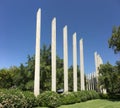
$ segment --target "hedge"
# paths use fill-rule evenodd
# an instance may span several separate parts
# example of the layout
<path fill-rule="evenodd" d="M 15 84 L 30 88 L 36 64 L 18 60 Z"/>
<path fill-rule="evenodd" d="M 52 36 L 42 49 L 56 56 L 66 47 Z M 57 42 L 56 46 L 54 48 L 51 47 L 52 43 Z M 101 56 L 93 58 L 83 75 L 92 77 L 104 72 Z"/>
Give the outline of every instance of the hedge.
<path fill-rule="evenodd" d="M 17 89 L 10 89 L 8 90 L 4 89 L 0 89 L 0 108 L 31 108 L 37 106 L 36 98 L 32 92 L 23 92 Z"/>
<path fill-rule="evenodd" d="M 44 92 L 37 96 L 37 99 L 34 95 L 33 92 L 25 91 L 21 91 L 17 89 L 10 89 L 8 90 L 4 89 L 0 89 L 0 108 L 31 108 L 39 106 L 42 107 L 48 107 L 55 108 L 61 105 L 64 105 L 77 103 L 93 99 L 95 99 L 99 98 L 99 94 L 97 92 L 93 91 L 84 91 L 72 92 L 68 92 L 60 94 L 57 93 L 52 91 L 48 91 Z"/>

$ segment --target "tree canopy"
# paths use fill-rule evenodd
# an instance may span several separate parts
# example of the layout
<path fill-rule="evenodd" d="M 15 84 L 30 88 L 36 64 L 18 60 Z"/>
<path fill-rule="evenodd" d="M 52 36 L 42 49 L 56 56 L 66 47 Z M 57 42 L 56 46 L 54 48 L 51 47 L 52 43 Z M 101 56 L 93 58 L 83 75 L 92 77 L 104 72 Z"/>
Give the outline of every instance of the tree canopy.
<path fill-rule="evenodd" d="M 17 88 L 23 90 L 28 90 L 33 91 L 34 83 L 34 78 L 35 62 L 35 58 L 34 54 L 33 56 L 28 55 L 27 60 L 25 64 L 21 64 L 19 67 L 13 66 L 15 67 L 11 67 L 8 69 L 1 69 L 0 72 L 0 88 Z M 40 56 L 40 88 L 41 92 L 51 90 L 51 46 L 49 46 L 43 45 L 43 46 L 40 52 L 41 53 Z M 57 89 L 63 89 L 64 87 L 64 82 L 63 59 L 59 58 L 61 57 L 56 56 L 56 64 L 57 62 L 56 71 L 56 81 Z M 73 89 L 73 67 L 71 66 L 68 70 L 69 79 L 68 77 L 69 83 L 69 90 L 72 91 Z M 80 89 L 80 74 L 79 67 L 77 68 L 78 78 L 78 89 Z"/>
<path fill-rule="evenodd" d="M 107 92 L 110 93 L 116 93 L 120 92 L 120 75 L 119 70 L 117 66 L 113 66 L 109 63 L 105 64 L 104 64 L 100 66 L 99 71 L 99 86 L 103 86 L 101 87 L 106 88 Z"/>
<path fill-rule="evenodd" d="M 113 27 L 112 34 L 112 35 L 108 41 L 109 45 L 109 49 L 110 48 L 114 49 L 115 54 L 116 53 L 120 52 L 120 26 L 118 27 Z"/>

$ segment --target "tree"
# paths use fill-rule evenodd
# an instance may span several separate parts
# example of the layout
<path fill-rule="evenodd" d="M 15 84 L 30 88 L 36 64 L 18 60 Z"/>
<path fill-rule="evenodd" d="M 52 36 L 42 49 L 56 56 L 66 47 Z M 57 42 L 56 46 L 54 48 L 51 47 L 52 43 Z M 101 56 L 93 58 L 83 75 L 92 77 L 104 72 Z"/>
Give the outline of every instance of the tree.
<path fill-rule="evenodd" d="M 0 88 L 8 88 L 12 87 L 13 84 L 12 75 L 9 71 L 8 69 L 1 69 L 0 72 Z"/>
<path fill-rule="evenodd" d="M 9 69 L 4 69 L 4 68 L 0 70 L 0 88 L 8 88 L 6 89 L 14 87 L 15 85 L 14 81 L 15 83 L 15 75 L 19 72 L 19 68 L 15 66 L 12 67 L 8 68 Z"/>
<path fill-rule="evenodd" d="M 113 27 L 112 34 L 111 38 L 108 40 L 109 45 L 109 49 L 110 48 L 114 49 L 115 54 L 116 53 L 120 52 L 120 26 L 118 27 Z"/>
<path fill-rule="evenodd" d="M 120 85 L 119 87 L 120 79 L 120 77 L 118 73 L 118 70 L 116 66 L 113 66 L 109 63 L 101 65 L 100 64 L 99 73 L 99 86 L 101 86 L 102 84 L 103 88 L 106 88 L 107 92 L 110 93 L 115 93 L 119 92 Z"/>
<path fill-rule="evenodd" d="M 69 91 L 73 91 L 73 66 L 70 66 L 68 70 L 68 79 Z M 78 65 L 77 66 L 77 89 L 80 90 L 80 69 Z"/>
<path fill-rule="evenodd" d="M 45 44 L 41 50 L 40 66 L 40 74 L 41 72 L 40 77 L 40 85 L 41 91 L 46 91 L 51 90 L 51 48 L 49 45 L 48 48 Z"/>

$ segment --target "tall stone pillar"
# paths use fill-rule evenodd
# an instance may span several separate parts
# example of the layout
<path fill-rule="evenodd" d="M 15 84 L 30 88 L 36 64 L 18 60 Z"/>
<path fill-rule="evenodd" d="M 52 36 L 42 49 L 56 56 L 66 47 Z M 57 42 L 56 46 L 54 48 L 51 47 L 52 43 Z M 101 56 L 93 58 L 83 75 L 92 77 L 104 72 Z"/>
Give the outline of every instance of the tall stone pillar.
<path fill-rule="evenodd" d="M 77 46 L 76 37 L 76 33 L 74 33 L 73 36 L 73 91 L 76 92 L 77 90 Z"/>
<path fill-rule="evenodd" d="M 63 29 L 63 47 L 64 51 L 63 52 L 64 58 L 63 62 L 64 60 L 64 92 L 68 92 L 68 47 L 67 43 L 68 45 L 67 40 L 67 27 L 66 25 Z"/>
<path fill-rule="evenodd" d="M 94 75 L 92 75 L 93 77 L 93 90 L 95 90 L 95 72 L 91 73 Z"/>
<path fill-rule="evenodd" d="M 94 73 L 95 72 L 91 73 L 91 78 L 92 86 L 92 90 L 94 90 Z"/>
<path fill-rule="evenodd" d="M 81 76 L 80 74 L 81 78 L 80 81 L 81 79 L 81 90 L 85 90 L 84 77 L 84 61 L 83 48 L 83 39 L 81 39 L 80 42 L 80 70 Z"/>
<path fill-rule="evenodd" d="M 34 94 L 35 96 L 39 95 L 40 89 L 40 41 L 41 27 L 41 9 L 38 9 L 37 13 L 37 17 L 36 21 L 37 19 L 36 24 L 36 45 L 35 58 L 35 68 L 34 81 Z"/>
<path fill-rule="evenodd" d="M 88 86 L 89 88 L 89 83 L 88 74 L 86 74 L 86 90 L 89 90 Z"/>
<path fill-rule="evenodd" d="M 90 74 L 88 74 L 88 90 L 90 90 L 90 84 L 91 86 L 90 79 Z"/>
<path fill-rule="evenodd" d="M 95 67 L 96 75 L 96 79 L 98 76 L 98 57 L 97 52 L 94 53 L 95 61 Z"/>
<path fill-rule="evenodd" d="M 53 18 L 52 23 L 52 39 L 51 46 L 51 50 L 52 62 L 51 60 L 52 68 L 52 91 L 55 91 L 56 93 L 56 18 Z"/>
<path fill-rule="evenodd" d="M 101 55 L 97 54 L 97 59 L 98 69 L 100 66 L 100 56 Z M 98 72 L 98 74 L 99 74 L 99 73 Z"/>

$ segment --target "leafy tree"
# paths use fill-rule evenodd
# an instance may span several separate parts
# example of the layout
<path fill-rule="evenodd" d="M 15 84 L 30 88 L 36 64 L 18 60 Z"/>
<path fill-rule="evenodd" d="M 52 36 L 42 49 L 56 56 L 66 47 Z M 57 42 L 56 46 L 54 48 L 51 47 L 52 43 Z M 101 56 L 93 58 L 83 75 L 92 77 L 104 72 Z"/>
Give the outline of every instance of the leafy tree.
<path fill-rule="evenodd" d="M 41 90 L 42 91 L 46 91 L 51 90 L 51 49 L 50 45 L 47 49 L 47 45 L 46 47 L 45 44 L 41 50 L 41 55 L 40 64 L 41 62 L 40 67 L 40 73 L 41 73 L 40 78 L 40 82 L 41 86 L 40 84 Z"/>
<path fill-rule="evenodd" d="M 73 66 L 70 66 L 68 70 L 68 79 L 69 91 L 73 91 Z M 80 70 L 78 65 L 77 67 L 77 85 L 79 91 L 80 89 Z"/>
<path fill-rule="evenodd" d="M 10 74 L 8 69 L 1 69 L 0 72 L 0 88 L 8 88 L 12 87 L 13 83 L 12 76 L 11 72 Z"/>
<path fill-rule="evenodd" d="M 35 62 L 35 58 L 34 54 L 33 56 L 28 55 L 26 65 L 22 64 L 18 67 L 15 67 L 15 66 L 8 69 L 4 69 L 0 70 L 0 88 L 12 88 L 10 87 L 18 88 L 24 90 L 28 90 L 33 91 L 34 87 L 34 80 Z M 48 46 L 44 45 L 41 50 L 40 53 L 41 53 L 40 56 L 40 84 L 41 92 L 51 90 L 51 57 L 51 46 Z M 63 59 L 59 58 L 61 57 L 56 56 L 56 81 L 57 89 L 61 89 L 64 88 L 64 82 Z M 73 67 L 71 66 L 68 70 L 68 78 L 69 90 L 72 91 L 73 91 Z M 77 67 L 78 85 L 78 90 L 80 90 L 80 75 L 79 66 Z"/>
<path fill-rule="evenodd" d="M 112 66 L 111 64 L 107 63 L 108 64 L 104 64 L 100 66 L 99 71 L 99 85 L 102 85 L 104 89 L 105 87 L 108 93 L 114 93 L 119 92 L 119 89 L 120 85 L 119 87 L 120 80 L 119 76 L 120 77 L 118 73 L 118 68 L 117 70 L 116 66 Z"/>
<path fill-rule="evenodd" d="M 56 74 L 57 79 L 56 77 L 57 83 L 56 81 L 57 85 L 57 89 L 63 89 L 64 87 L 64 75 L 63 71 L 64 73 L 63 66 L 63 59 L 60 59 L 57 55 L 56 60 L 56 64 L 57 62 L 56 66 L 56 70 L 57 76 Z"/>
<path fill-rule="evenodd" d="M 113 27 L 112 34 L 111 38 L 108 40 L 109 46 L 111 48 L 113 48 L 115 53 L 116 53 L 120 52 L 120 26 L 118 27 Z"/>
<path fill-rule="evenodd" d="M 44 91 L 52 90 L 51 89 L 51 46 L 48 46 L 48 47 L 45 45 L 44 44 L 40 52 L 41 53 L 40 56 L 41 57 L 40 60 L 40 84 L 41 92 Z M 25 63 L 27 64 L 26 69 L 29 81 L 27 82 L 25 86 L 26 86 L 26 89 L 32 90 L 33 83 L 32 83 L 34 79 L 35 62 L 35 57 L 33 56 L 28 56 L 28 61 Z M 56 70 L 57 74 L 56 75 L 57 79 L 56 77 L 57 83 L 57 89 L 63 88 L 63 60 L 61 59 L 57 56 L 56 57 L 57 68 Z"/>

